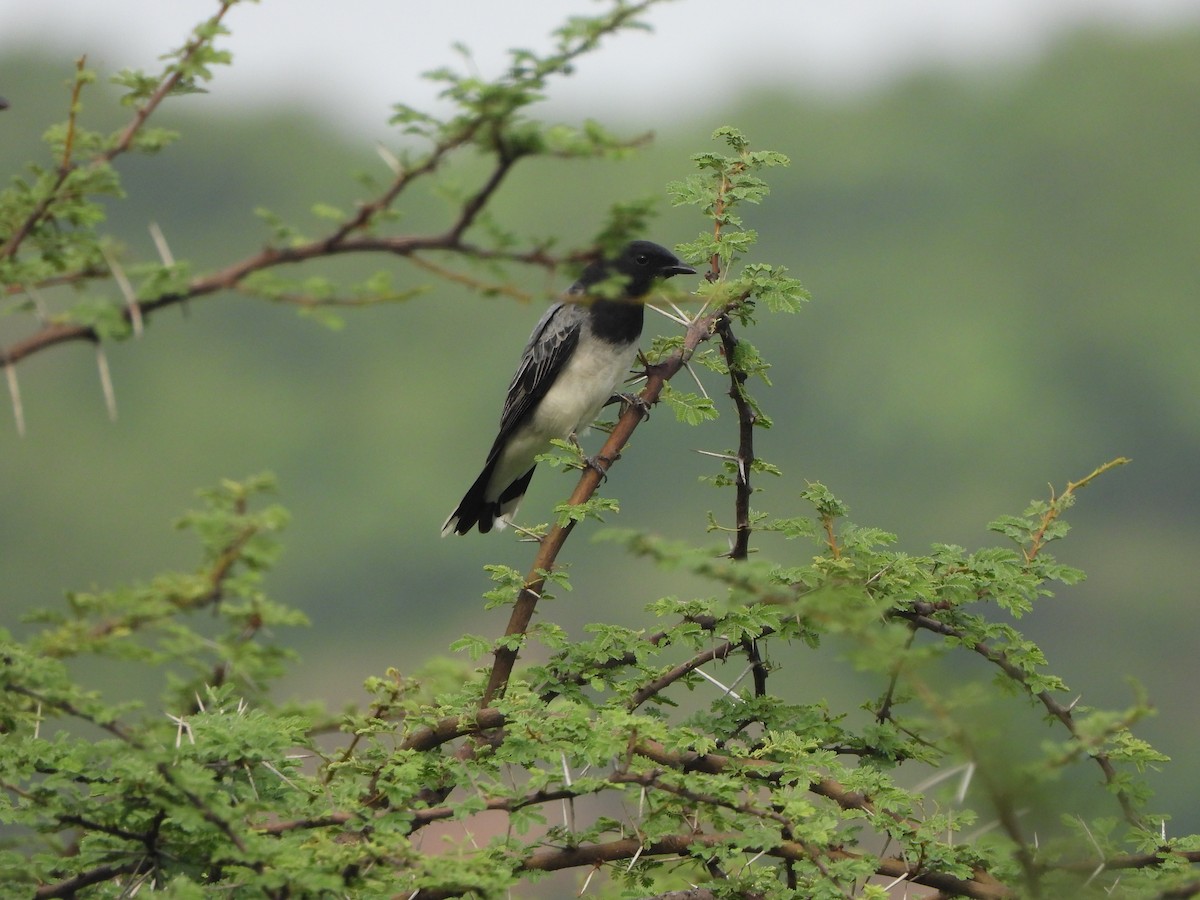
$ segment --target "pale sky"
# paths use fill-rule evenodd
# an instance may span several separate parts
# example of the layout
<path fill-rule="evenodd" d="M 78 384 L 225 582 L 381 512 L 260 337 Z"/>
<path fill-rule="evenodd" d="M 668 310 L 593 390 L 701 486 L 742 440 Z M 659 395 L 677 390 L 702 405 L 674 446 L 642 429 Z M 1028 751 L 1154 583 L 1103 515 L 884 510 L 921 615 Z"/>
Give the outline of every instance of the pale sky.
<path fill-rule="evenodd" d="M 920 65 L 1001 66 L 1033 57 L 1051 39 L 1082 22 L 1108 22 L 1145 30 L 1200 21 L 1200 0 L 742 0 L 675 0 L 652 9 L 647 18 L 655 33 L 626 32 L 580 63 L 577 75 L 553 88 L 552 101 L 580 108 L 583 115 L 611 115 L 614 106 L 625 104 L 699 109 L 705 100 L 719 102 L 746 85 L 763 82 L 825 92 L 866 89 Z M 348 124 L 381 130 L 393 101 L 431 103 L 435 89 L 418 79 L 421 72 L 449 63 L 462 64 L 449 45 L 458 40 L 471 47 L 478 69 L 487 76 L 502 71 L 509 46 L 546 48 L 548 32 L 568 14 L 587 14 L 603 7 L 585 0 L 266 0 L 233 8 L 226 21 L 234 34 L 222 44 L 235 54 L 235 67 L 221 71 L 210 89 L 217 103 L 300 103 Z M 86 51 L 91 65 L 106 74 L 124 67 L 152 67 L 156 54 L 183 42 L 191 26 L 215 10 L 216 0 L 0 0 L 0 51 L 40 42 L 73 57 Z"/>

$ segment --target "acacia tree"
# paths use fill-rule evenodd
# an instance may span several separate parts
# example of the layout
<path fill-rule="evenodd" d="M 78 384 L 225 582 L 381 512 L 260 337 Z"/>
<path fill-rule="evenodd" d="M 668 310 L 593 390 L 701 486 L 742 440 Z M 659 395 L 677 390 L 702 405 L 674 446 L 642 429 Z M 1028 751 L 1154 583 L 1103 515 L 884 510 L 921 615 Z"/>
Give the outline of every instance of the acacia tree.
<path fill-rule="evenodd" d="M 668 196 L 704 216 L 701 234 L 678 250 L 707 273 L 693 314 L 660 296 L 678 327 L 647 350 L 640 404 L 622 410 L 592 466 L 564 443 L 553 460 L 580 468 L 579 480 L 524 571 L 496 564 L 486 604 L 512 607 L 504 636 L 466 636 L 453 647 L 481 661 L 477 670 L 390 671 L 368 679 L 363 705 L 345 714 L 273 701 L 270 688 L 292 655 L 273 633 L 304 618 L 263 591 L 287 515 L 266 499 L 270 478 L 222 482 L 183 521 L 200 541 L 200 565 L 132 588 L 69 595 L 64 609 L 40 612 L 38 630 L 21 642 L 3 632 L 0 704 L 0 880 L 15 897 L 129 896 L 152 889 L 178 896 L 528 896 L 549 872 L 573 870 L 572 893 L 643 898 L 966 896 L 1192 896 L 1200 892 L 1197 837 L 1167 838 L 1149 809 L 1141 769 L 1165 760 L 1129 730 L 1148 705 L 1115 712 L 1077 706 L 1038 648 L 1013 626 L 1058 584 L 1082 577 L 1048 555 L 1081 488 L 1123 460 L 1110 462 L 1021 513 L 991 523 L 1005 543 L 975 552 L 940 543 L 918 557 L 890 549 L 895 536 L 848 522 L 846 507 L 820 483 L 804 491 L 805 509 L 769 513 L 750 506 L 759 478 L 780 471 L 755 452 L 756 431 L 771 424 L 762 402 L 769 367 L 750 341 L 765 319 L 799 312 L 805 293 L 782 267 L 751 261 L 756 235 L 742 220 L 747 205 L 766 199 L 768 170 L 788 161 L 725 126 Z M 137 333 L 157 310 L 224 290 L 324 307 L 386 302 L 398 295 L 380 275 L 353 286 L 289 279 L 284 273 L 311 260 L 348 253 L 385 254 L 485 291 L 512 292 L 505 267 L 572 265 L 640 233 L 650 210 L 642 203 L 616 204 L 590 249 L 558 254 L 549 238 L 515 234 L 489 212 L 494 193 L 513 168 L 551 156 L 591 158 L 631 146 L 598 126 L 548 127 L 527 112 L 547 84 L 610 34 L 635 24 L 649 3 L 613 2 L 605 14 L 569 21 L 548 53 L 514 52 L 510 71 L 496 80 L 436 72 L 456 110 L 443 118 L 400 105 L 395 121 L 415 142 L 393 161 L 393 177 L 313 238 L 274 218 L 268 246 L 205 274 L 170 256 L 138 263 L 121 259 L 101 231 L 100 199 L 120 195 L 117 167 L 123 154 L 160 150 L 173 137 L 147 124 L 163 102 L 211 77 L 231 0 L 154 74 L 121 73 L 132 118 L 113 136 L 87 131 L 79 110 L 91 73 L 79 61 L 66 124 L 49 132 L 54 165 L 31 168 L 4 193 L 0 211 L 0 279 L 7 299 L 34 324 L 28 336 L 2 351 L 13 409 L 20 425 L 19 363 L 71 340 L 104 345 Z M 560 565 L 575 527 L 617 506 L 599 491 L 604 474 L 660 399 L 683 421 L 724 435 L 711 480 L 728 498 L 708 523 L 722 545 L 692 547 L 636 531 L 605 532 L 629 554 L 709 582 L 709 596 L 652 600 L 639 629 L 597 622 L 575 641 L 538 604 L 568 585 Z M 798 700 L 772 673 L 834 641 L 875 686 L 858 711 Z M 1062 805 L 1063 828 L 1039 837 L 1024 822 L 1015 784 L 1051 793 L 1063 771 L 1092 766 L 1113 813 L 1087 821 Z M 414 188 L 462 153 L 488 161 L 476 186 L 459 194 L 450 225 L 437 233 L 403 232 L 394 223 Z M 988 752 L 989 729 L 968 713 L 1000 708 L 1012 693 L 1048 726 L 1041 750 L 1012 767 Z M 89 655 L 132 660 L 163 688 L 162 708 L 146 709 L 82 686 L 72 664 Z M 965 655 L 996 671 L 995 689 L 942 678 L 938 667 Z M 39 295 L 66 284 L 82 298 L 54 320 L 40 318 Z M 796 549 L 776 560 L 754 552 L 756 533 L 782 534 Z M 423 838 L 438 823 L 456 823 L 459 841 L 435 848 Z M 89 301 L 91 287 L 116 282 L 124 302 Z M 521 652 L 536 641 L 547 662 L 516 668 Z M 604 587 L 576 584 L 576 597 Z"/>

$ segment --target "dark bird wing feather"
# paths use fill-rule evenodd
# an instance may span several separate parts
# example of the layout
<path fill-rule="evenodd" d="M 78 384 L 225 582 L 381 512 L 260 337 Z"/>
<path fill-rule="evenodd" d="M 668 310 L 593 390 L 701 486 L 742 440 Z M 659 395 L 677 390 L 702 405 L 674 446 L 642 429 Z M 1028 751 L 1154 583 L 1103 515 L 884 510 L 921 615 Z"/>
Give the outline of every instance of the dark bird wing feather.
<path fill-rule="evenodd" d="M 560 302 L 549 308 L 535 327 L 508 390 L 501 417 L 499 433 L 493 446 L 493 455 L 533 410 L 552 385 L 577 345 L 586 311 L 578 303 Z"/>

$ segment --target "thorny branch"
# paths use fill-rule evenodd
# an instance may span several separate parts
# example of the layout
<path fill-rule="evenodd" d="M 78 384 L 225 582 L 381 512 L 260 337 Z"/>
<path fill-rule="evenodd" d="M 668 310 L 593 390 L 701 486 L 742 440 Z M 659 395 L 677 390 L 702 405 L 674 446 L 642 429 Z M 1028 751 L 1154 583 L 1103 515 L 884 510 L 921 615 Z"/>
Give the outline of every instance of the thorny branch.
<path fill-rule="evenodd" d="M 521 103 L 509 108 L 474 112 L 446 124 L 417 163 L 406 166 L 392 159 L 393 179 L 375 198 L 360 202 L 354 212 L 321 237 L 291 245 L 268 247 L 215 271 L 192 279 L 183 289 L 127 303 L 120 312 L 127 324 L 144 319 L 165 308 L 223 291 L 246 290 L 245 280 L 256 273 L 320 258 L 351 253 L 384 253 L 416 260 L 419 253 L 437 250 L 475 259 L 529 264 L 553 269 L 563 262 L 538 245 L 526 250 L 496 249 L 475 245 L 465 238 L 517 162 L 536 153 L 555 155 L 554 149 L 537 149 L 509 139 L 504 132 Z M 474 193 L 464 199 L 453 222 L 440 234 L 376 235 L 372 229 L 413 183 L 441 167 L 453 152 L 472 144 L 482 145 L 494 164 Z M 83 164 L 72 158 L 75 113 L 82 79 L 77 79 L 63 156 L 55 185 L 0 247 L 0 260 L 14 257 L 25 239 L 50 213 L 71 173 L 83 166 L 102 166 L 132 148 L 137 134 L 166 97 L 176 90 L 189 64 L 212 39 L 222 19 L 237 0 L 224 0 L 218 12 L 199 29 L 109 148 Z M 537 89 L 552 74 L 568 71 L 573 60 L 593 49 L 602 37 L 627 26 L 657 0 L 620 5 L 591 33 L 566 36 L 557 52 L 542 59 L 530 58 L 510 73 L 513 86 Z M 15 409 L 20 404 L 13 366 L 27 357 L 55 346 L 78 341 L 98 343 L 102 337 L 93 324 L 44 320 L 37 330 L 0 351 L 0 365 L 5 366 Z M 87 266 L 76 271 L 55 274 L 36 284 L 11 283 L 0 286 L 5 297 L 110 275 L 110 269 Z M 624 148 L 644 143 L 644 136 L 611 145 Z M 281 298 L 304 305 L 305 297 Z M 432 268 L 430 261 L 420 259 L 419 264 Z"/>
<path fill-rule="evenodd" d="M 556 524 L 542 541 L 512 611 L 503 642 L 494 651 L 494 661 L 488 684 L 481 698 L 480 708 L 486 707 L 503 694 L 518 655 L 515 641 L 526 632 L 545 584 L 547 574 L 553 570 L 558 554 L 574 527 L 574 519 L 563 525 Z M 646 409 L 657 402 L 664 386 L 687 362 L 700 344 L 711 336 L 717 320 L 747 300 L 745 295 L 729 301 L 718 309 L 696 318 L 688 327 L 682 347 L 670 356 L 648 368 L 646 384 L 639 396 Z M 584 468 L 577 486 L 568 501 L 569 505 L 580 505 L 590 498 L 643 419 L 642 410 L 635 405 L 624 410 L 596 458 L 598 465 Z"/>
<path fill-rule="evenodd" d="M 893 614 L 908 621 L 914 626 L 945 637 L 953 638 L 1000 668 L 1008 678 L 1025 687 L 1041 703 L 1048 713 L 1064 725 L 1073 738 L 1083 744 L 1083 738 L 1077 726 L 1070 706 L 1062 705 L 1049 690 L 1035 691 L 1023 669 L 1011 660 L 1004 651 L 983 641 L 975 641 L 961 629 L 942 621 L 934 616 L 935 609 L 932 604 L 922 601 L 913 604 L 910 609 L 895 610 Z M 1089 749 L 1088 753 L 1101 769 L 1106 783 L 1114 790 L 1126 821 L 1135 827 L 1146 828 L 1146 823 L 1134 806 L 1133 800 L 1126 789 L 1120 786 L 1119 776 L 1108 754 L 1100 749 Z"/>

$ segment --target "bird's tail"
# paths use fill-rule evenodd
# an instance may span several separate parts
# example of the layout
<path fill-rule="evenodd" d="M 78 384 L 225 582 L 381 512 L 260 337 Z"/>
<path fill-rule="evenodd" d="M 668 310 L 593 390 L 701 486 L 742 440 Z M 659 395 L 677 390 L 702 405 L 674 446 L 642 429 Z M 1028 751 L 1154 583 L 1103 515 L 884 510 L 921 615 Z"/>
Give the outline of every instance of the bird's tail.
<path fill-rule="evenodd" d="M 489 533 L 494 526 L 500 531 L 508 525 L 527 489 L 536 467 L 532 466 L 521 476 L 508 485 L 496 499 L 487 500 L 487 492 L 497 460 L 495 456 L 489 459 L 483 470 L 443 525 L 441 532 L 443 537 L 453 533 L 464 535 L 477 525 L 480 533 Z"/>

